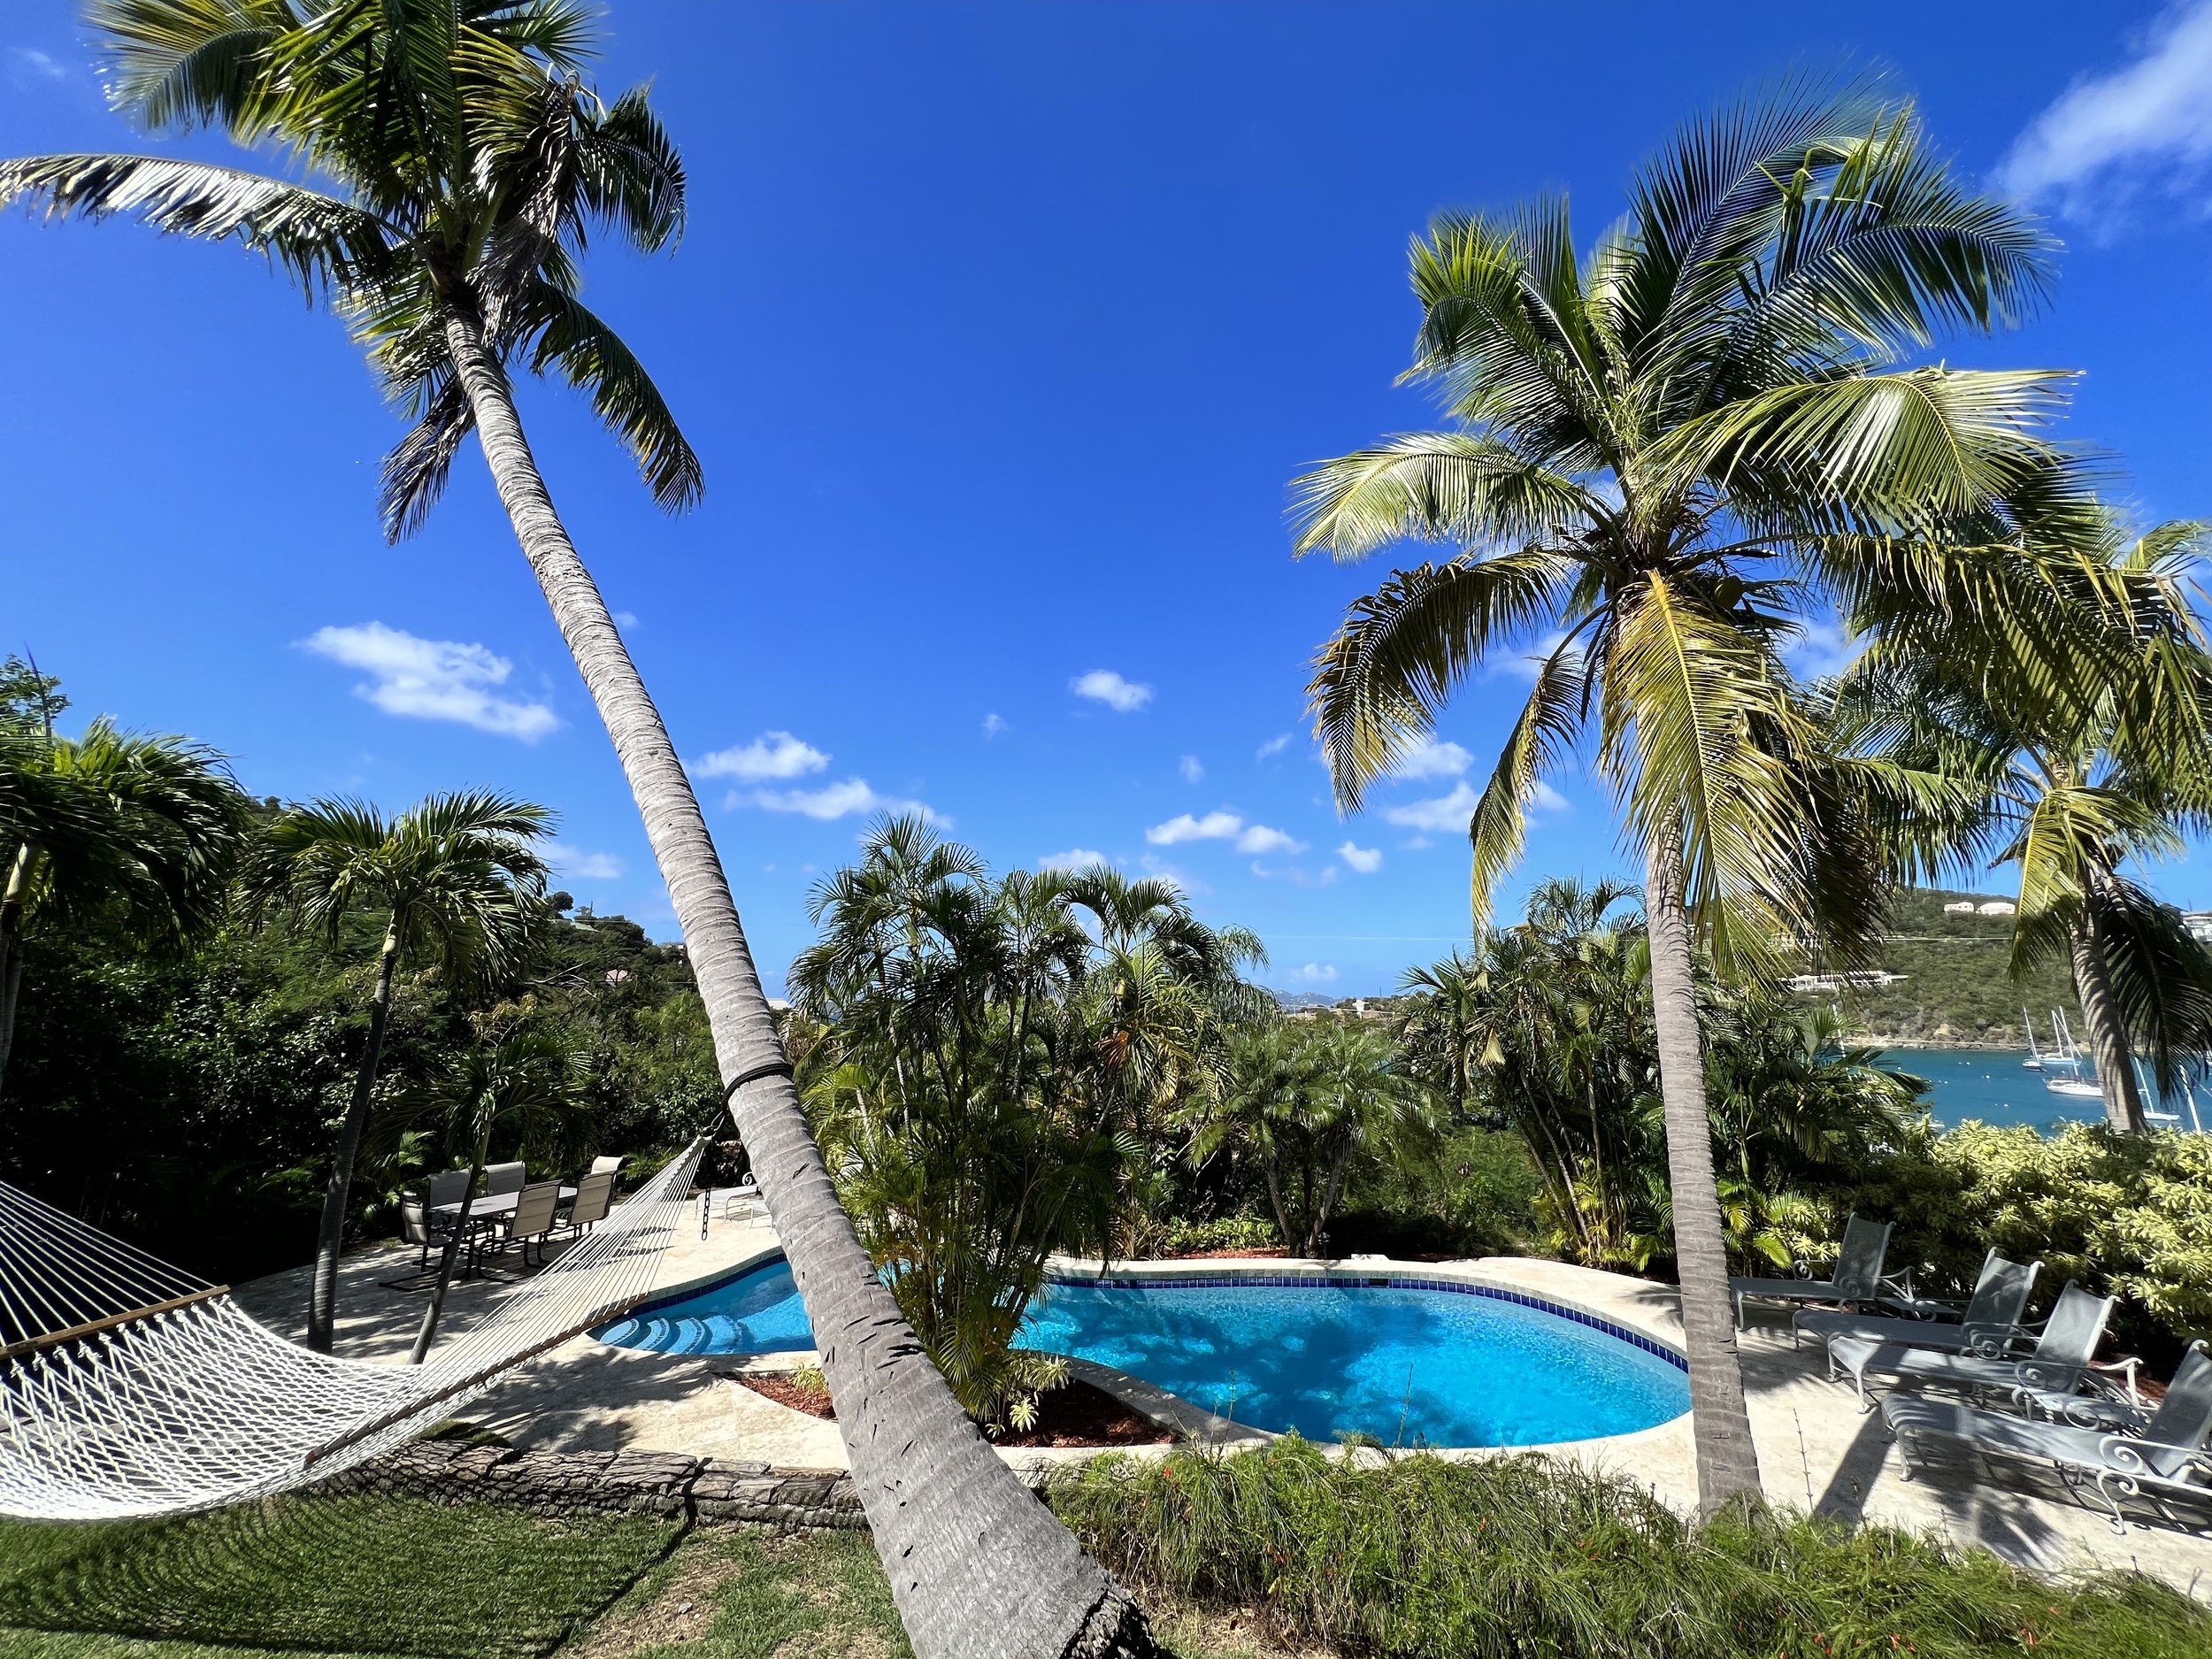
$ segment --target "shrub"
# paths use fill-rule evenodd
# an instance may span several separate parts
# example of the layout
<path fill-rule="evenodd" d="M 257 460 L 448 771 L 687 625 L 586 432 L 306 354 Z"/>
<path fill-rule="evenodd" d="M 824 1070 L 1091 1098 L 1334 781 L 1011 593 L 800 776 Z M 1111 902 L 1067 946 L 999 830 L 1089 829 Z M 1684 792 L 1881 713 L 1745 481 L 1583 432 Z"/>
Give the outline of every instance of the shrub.
<path fill-rule="evenodd" d="M 2047 1304 L 2068 1279 L 2124 1298 L 2115 1341 L 2140 1348 L 2162 1369 L 2192 1338 L 2212 1335 L 2212 1138 L 2162 1132 L 2143 1136 L 2116 1135 L 2101 1125 L 2075 1125 L 2047 1139 L 2029 1128 L 1968 1123 L 1943 1134 L 1917 1129 L 1870 1182 L 1845 1195 L 1855 1208 L 1896 1219 L 1895 1260 L 1919 1263 L 1928 1277 L 1952 1290 L 1970 1283 L 1987 1248 L 2016 1259 L 2044 1261 L 2038 1294 Z"/>
<path fill-rule="evenodd" d="M 1146 1235 L 1146 1248 L 1164 1257 L 1221 1250 L 1258 1249 L 1274 1247 L 1280 1243 L 1275 1222 L 1265 1217 L 1248 1211 L 1196 1221 L 1170 1220 Z"/>
<path fill-rule="evenodd" d="M 1110 1456 L 1057 1474 L 1048 1489 L 1055 1507 L 1092 1551 L 1125 1580 L 1156 1594 L 1261 1610 L 1285 1636 L 1398 1659 L 1485 1659 L 1490 1655 L 1571 1655 L 1580 1659 L 1772 1659 L 1772 1655 L 1906 1652 L 1930 1659 L 2028 1650 L 2058 1659 L 2141 1659 L 2207 1650 L 2212 1617 L 2159 1583 L 2121 1574 L 2058 1589 L 1978 1551 L 1959 1554 L 1893 1529 L 1870 1526 L 1851 1532 L 1801 1517 L 1740 1510 L 1705 1529 L 1694 1528 L 1632 1483 L 1533 1455 L 1459 1463 L 1421 1453 L 1386 1463 L 1335 1459 L 1293 1436 L 1265 1448 L 1226 1456 L 1181 1451 L 1157 1463 Z"/>

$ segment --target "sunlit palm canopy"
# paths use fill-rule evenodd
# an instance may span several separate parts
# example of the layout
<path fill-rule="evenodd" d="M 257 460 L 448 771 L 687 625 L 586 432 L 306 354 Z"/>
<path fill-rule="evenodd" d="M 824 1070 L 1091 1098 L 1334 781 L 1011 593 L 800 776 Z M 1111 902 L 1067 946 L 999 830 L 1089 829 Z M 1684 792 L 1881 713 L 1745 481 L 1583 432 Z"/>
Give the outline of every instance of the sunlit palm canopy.
<path fill-rule="evenodd" d="M 334 941 L 365 915 L 389 927 L 403 958 L 434 958 L 449 979 L 466 985 L 489 983 L 526 958 L 548 915 L 544 897 L 547 866 L 534 847 L 552 828 L 552 814 L 541 806 L 491 792 L 472 790 L 434 795 L 406 812 L 388 818 L 370 803 L 342 799 L 293 807 L 269 826 L 240 884 L 247 905 L 257 911 L 288 911 L 308 930 Z"/>
<path fill-rule="evenodd" d="M 670 245 L 684 223 L 685 180 L 679 157 L 638 90 L 603 104 L 579 75 L 594 42 L 595 9 L 565 0 L 451 0 L 430 5 L 369 0 L 92 0 L 88 12 L 115 107 L 157 134 L 219 127 L 242 148 L 289 155 L 292 178 L 155 155 L 59 154 L 0 162 L 0 204 L 27 200 L 57 217 L 131 216 L 165 233 L 234 242 L 268 257 L 312 297 L 330 300 L 345 316 L 413 427 L 386 460 L 381 508 L 394 539 L 416 527 L 436 499 L 473 418 L 454 377 L 444 327 L 449 308 L 472 311 L 502 360 L 562 379 L 587 394 L 602 420 L 632 451 L 657 502 L 672 511 L 691 504 L 701 490 L 701 468 L 650 378 L 621 339 L 579 300 L 578 258 L 593 230 L 609 231 L 646 251 Z"/>
<path fill-rule="evenodd" d="M 2067 955 L 2074 933 L 2093 910 L 2129 1034 L 2146 1052 L 2162 1087 L 2171 1091 L 2193 1054 L 2212 1046 L 2212 966 L 2171 907 L 2159 902 L 2131 872 L 2185 850 L 2185 835 L 2212 833 L 2212 652 L 2191 603 L 2190 571 L 2212 548 L 2212 526 L 2176 520 L 2136 534 L 2116 512 L 2098 511 L 2088 526 L 2069 526 L 2080 555 L 2097 568 L 2094 582 L 2061 580 L 2045 611 L 2045 626 L 2064 629 L 2063 608 L 2088 611 L 2122 647 L 2078 687 L 2055 687 L 2041 679 L 2038 664 L 1985 638 L 1960 646 L 1939 619 L 1898 620 L 1836 687 L 1830 718 L 1839 744 L 1961 787 L 1965 805 L 1947 819 L 1940 851 L 1948 868 L 1971 879 L 1993 867 L 2017 866 L 2020 895 L 2012 965 L 2016 973 Z M 2110 597 L 2118 595 L 2125 623 L 2116 626 Z"/>
<path fill-rule="evenodd" d="M 1974 613 L 1996 628 L 2061 556 L 2016 534 L 2028 504 L 2054 518 L 2085 491 L 2079 471 L 2041 430 L 2064 394 L 2061 373 L 1958 370 L 1914 362 L 1941 334 L 2008 326 L 2034 310 L 2052 277 L 2052 242 L 2016 208 L 1961 188 L 1929 143 L 1912 106 L 1872 84 L 1799 80 L 1689 125 L 1636 178 L 1627 214 L 1578 254 L 1565 200 L 1541 199 L 1504 214 L 1443 213 L 1411 247 L 1411 281 L 1424 313 L 1408 380 L 1432 387 L 1455 424 L 1322 463 L 1296 487 L 1296 548 L 1351 560 L 1408 537 L 1455 544 L 1455 557 L 1397 572 L 1353 610 L 1317 657 L 1310 702 L 1340 803 L 1349 809 L 1430 730 L 1451 691 L 1483 665 L 1528 652 L 1534 682 L 1471 822 L 1478 922 L 1498 874 L 1518 856 L 1537 787 L 1591 747 L 1634 844 L 1679 837 L 1691 913 L 1723 965 L 1770 964 L 1777 941 L 1816 936 L 1849 944 L 1853 876 L 1871 874 L 1854 836 L 1870 820 L 1928 808 L 1932 780 L 1867 757 L 1824 758 L 1817 725 L 1783 657 L 1806 623 L 1832 613 L 1868 628 L 1899 612 Z M 2050 636 L 2021 644 L 2059 682 L 2090 643 Z"/>

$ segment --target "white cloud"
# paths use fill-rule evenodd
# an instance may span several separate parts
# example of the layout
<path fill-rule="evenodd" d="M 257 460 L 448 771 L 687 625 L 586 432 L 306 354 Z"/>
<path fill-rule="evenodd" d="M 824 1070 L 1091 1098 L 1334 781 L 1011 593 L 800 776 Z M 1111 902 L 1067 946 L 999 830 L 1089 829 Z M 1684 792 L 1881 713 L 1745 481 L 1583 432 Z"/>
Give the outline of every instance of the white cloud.
<path fill-rule="evenodd" d="M 2083 79 L 2046 109 L 2016 140 L 1997 173 L 2001 184 L 2018 196 L 2056 199 L 2065 212 L 2085 218 L 2103 216 L 2143 184 L 2159 180 L 2170 187 L 2193 182 L 2212 154 L 2212 0 L 2189 0 L 2167 11 L 2144 36 L 2134 60 L 2108 74 Z"/>
<path fill-rule="evenodd" d="M 995 737 L 1010 729 L 1010 724 L 995 712 L 988 712 L 982 722 L 982 732 L 987 738 Z"/>
<path fill-rule="evenodd" d="M 1472 787 L 1463 780 L 1447 795 L 1414 802 L 1387 810 L 1384 815 L 1388 822 L 1419 831 L 1465 833 L 1480 797 Z M 1570 803 L 1554 788 L 1540 780 L 1535 783 L 1528 806 L 1531 813 L 1569 810 Z"/>
<path fill-rule="evenodd" d="M 1105 703 L 1118 712 L 1126 713 L 1141 710 L 1153 699 L 1155 690 L 1150 685 L 1129 681 L 1113 671 L 1100 669 L 1088 672 L 1070 681 L 1071 689 L 1079 696 Z"/>
<path fill-rule="evenodd" d="M 1256 749 L 1255 756 L 1256 760 L 1264 760 L 1280 753 L 1293 742 L 1293 733 L 1284 733 L 1264 742 Z"/>
<path fill-rule="evenodd" d="M 1294 854 L 1306 850 L 1307 844 L 1298 841 L 1286 832 L 1259 824 L 1255 824 L 1244 829 L 1236 841 L 1237 850 L 1247 855 L 1264 855 L 1271 853 Z"/>
<path fill-rule="evenodd" d="M 1042 870 L 1079 871 L 1110 864 L 1110 860 L 1101 852 L 1078 847 L 1064 851 L 1041 856 L 1037 861 L 1038 867 Z"/>
<path fill-rule="evenodd" d="M 1204 775 L 1203 766 L 1195 756 L 1185 755 L 1179 761 L 1179 772 L 1185 781 L 1194 784 L 1202 780 Z"/>
<path fill-rule="evenodd" d="M 1379 849 L 1361 849 L 1352 841 L 1348 839 L 1337 850 L 1347 864 L 1359 873 L 1371 875 L 1379 869 L 1383 861 L 1383 854 Z"/>
<path fill-rule="evenodd" d="M 1391 776 L 1408 780 L 1458 776 L 1467 771 L 1473 759 L 1467 749 L 1455 742 L 1427 738 L 1401 757 L 1390 769 Z"/>
<path fill-rule="evenodd" d="M 60 62 L 48 53 L 34 49 L 19 46 L 12 49 L 11 55 L 17 64 L 39 78 L 50 81 L 60 81 L 67 78 L 68 71 Z"/>
<path fill-rule="evenodd" d="M 640 619 L 634 612 L 625 611 L 613 613 L 613 619 L 619 627 L 626 630 L 634 630 L 640 626 Z"/>
<path fill-rule="evenodd" d="M 746 745 L 730 748 L 704 756 L 692 769 L 696 775 L 708 778 L 728 777 L 749 782 L 789 780 L 820 772 L 827 766 L 830 757 L 784 731 L 770 731 Z"/>
<path fill-rule="evenodd" d="M 356 686 L 355 693 L 386 712 L 403 717 L 455 721 L 484 732 L 534 741 L 556 729 L 560 722 L 549 704 L 502 695 L 493 688 L 504 685 L 512 672 L 512 664 L 481 644 L 422 639 L 375 621 L 357 626 L 321 628 L 301 643 L 306 650 L 373 675 L 373 682 Z"/>
<path fill-rule="evenodd" d="M 1291 977 L 1294 980 L 1306 984 L 1323 984 L 1332 982 L 1337 978 L 1337 971 L 1333 964 L 1309 962 L 1293 972 Z"/>
<path fill-rule="evenodd" d="M 1231 840 L 1243 829 L 1243 822 L 1238 815 L 1224 810 L 1216 810 L 1201 818 L 1186 812 L 1146 831 L 1147 841 L 1155 845 L 1170 845 L 1202 840 Z"/>
<path fill-rule="evenodd" d="M 728 808 L 754 807 L 771 811 L 802 815 L 826 822 L 850 815 L 875 812 L 915 813 L 932 823 L 949 827 L 952 820 L 920 801 L 879 795 L 864 779 L 852 778 L 812 790 L 757 790 L 733 792 L 725 803 Z"/>
<path fill-rule="evenodd" d="M 1290 865 L 1271 869 L 1256 860 L 1250 866 L 1251 875 L 1262 879 L 1284 879 L 1299 887 L 1322 887 L 1334 885 L 1339 878 L 1338 869 L 1333 864 L 1325 865 L 1317 876 L 1296 865 Z"/>
<path fill-rule="evenodd" d="M 554 842 L 545 849 L 546 861 L 556 874 L 564 879 L 590 880 L 611 880 L 622 876 L 626 866 L 620 858 L 609 853 L 592 851 L 561 842 Z"/>

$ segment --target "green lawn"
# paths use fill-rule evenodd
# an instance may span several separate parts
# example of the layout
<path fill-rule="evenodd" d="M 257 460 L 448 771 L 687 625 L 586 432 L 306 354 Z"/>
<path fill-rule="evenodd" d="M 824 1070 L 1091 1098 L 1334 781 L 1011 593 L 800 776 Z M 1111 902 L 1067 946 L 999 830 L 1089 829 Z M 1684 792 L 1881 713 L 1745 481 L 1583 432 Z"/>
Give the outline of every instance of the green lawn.
<path fill-rule="evenodd" d="M 299 1497 L 170 1522 L 68 1528 L 0 1523 L 0 1659 L 345 1659 L 371 1655 L 438 1659 L 511 1659 L 558 1653 L 565 1659 L 911 1659 L 866 1535 L 848 1532 L 778 1537 L 739 1528 L 683 1530 L 657 1521 L 614 1519 L 548 1524 L 499 1506 L 443 1507 L 403 1501 Z M 1170 1622 L 1164 1630 L 1184 1659 L 1241 1659 L 1265 1653 L 1220 1621 Z"/>

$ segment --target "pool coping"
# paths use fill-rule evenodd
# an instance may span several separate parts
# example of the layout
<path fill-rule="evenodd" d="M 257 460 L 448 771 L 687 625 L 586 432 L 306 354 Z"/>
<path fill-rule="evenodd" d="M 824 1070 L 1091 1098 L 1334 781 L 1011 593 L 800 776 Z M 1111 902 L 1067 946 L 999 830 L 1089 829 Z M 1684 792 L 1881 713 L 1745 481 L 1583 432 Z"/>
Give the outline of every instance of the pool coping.
<path fill-rule="evenodd" d="M 1658 1356 L 1686 1374 L 1688 1360 L 1679 1341 L 1659 1328 L 1626 1324 L 1618 1310 L 1609 1313 L 1550 1288 L 1540 1294 L 1525 1289 L 1506 1271 L 1475 1262 L 1421 1263 L 1381 1256 L 1333 1258 L 1263 1257 L 1118 1261 L 1056 1256 L 1047 1259 L 1047 1282 L 1243 1284 L 1258 1283 L 1302 1287 L 1414 1288 L 1482 1296 L 1527 1307 L 1587 1326 Z M 1264 1445 L 1285 1437 L 1275 1432 L 1236 1422 L 1141 1378 L 1102 1363 L 1070 1356 L 1070 1372 L 1173 1432 L 1179 1442 L 1223 1449 Z M 1621 1433 L 1508 1447 L 1421 1447 L 1422 1450 L 1456 1459 L 1563 1449 L 1594 1454 L 1664 1433 L 1688 1415 L 1684 1411 L 1643 1429 Z M 618 1317 L 634 1318 L 787 1255 L 780 1241 L 764 1244 L 733 1262 L 657 1289 Z M 1113 1452 L 1164 1455 L 1167 1445 L 1126 1447 L 1002 1448 L 1002 1455 L 1027 1465 L 1078 1461 Z M 778 1371 L 820 1363 L 818 1350 L 720 1356 L 743 1371 Z M 1564 1265 L 1526 1257 L 1548 1269 Z M 1525 1258 L 1483 1258 L 1486 1262 L 1517 1262 Z"/>

